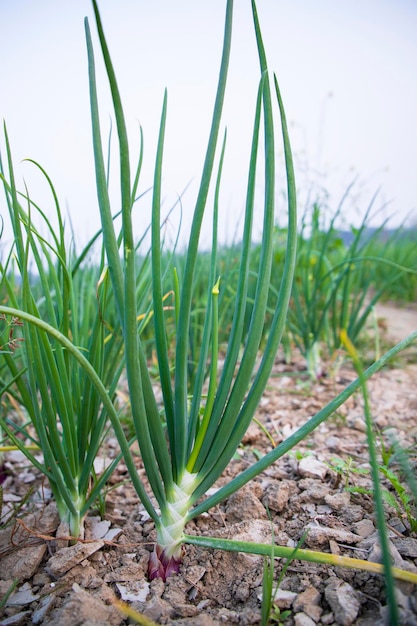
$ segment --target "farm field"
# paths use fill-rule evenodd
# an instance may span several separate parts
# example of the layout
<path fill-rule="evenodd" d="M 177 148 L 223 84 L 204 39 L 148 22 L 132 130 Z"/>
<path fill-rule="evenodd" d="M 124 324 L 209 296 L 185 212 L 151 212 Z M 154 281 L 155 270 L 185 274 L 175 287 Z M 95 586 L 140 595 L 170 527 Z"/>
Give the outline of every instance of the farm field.
<path fill-rule="evenodd" d="M 310 189 L 305 207 L 297 207 L 299 195 L 286 114 L 277 76 L 270 72 L 255 2 L 250 4 L 258 69 L 241 234 L 233 244 L 222 246 L 219 228 L 227 138 L 223 115 L 232 43 L 233 1 L 227 0 L 219 75 L 205 156 L 183 248 L 180 227 L 172 242 L 165 241 L 165 226 L 174 213 L 181 220 L 182 196 L 165 208 L 163 192 L 168 96 L 164 91 L 151 186 L 144 185 L 141 175 L 145 152 L 142 128 L 139 147 L 132 153 L 121 97 L 97 2 L 92 0 L 94 32 L 87 17 L 84 21 L 95 188 L 100 227 L 82 248 L 64 216 L 59 194 L 44 167 L 30 158 L 26 164 L 42 179 L 50 196 L 49 210 L 38 204 L 20 177 L 6 123 L 1 144 L 2 223 L 13 235 L 2 241 L 0 268 L 0 625 L 198 624 L 248 624 L 300 626 L 400 625 L 417 623 L 417 409 L 415 387 L 417 371 L 417 243 L 415 223 L 391 229 L 388 217 L 375 227 L 378 195 L 361 200 L 350 183 L 337 206 L 330 206 L 322 189 Z M 101 84 L 104 77 L 114 114 L 115 132 L 104 140 Z M 350 223 L 352 202 L 362 223 Z M 209 224 L 211 244 L 201 235 L 204 224 Z M 150 221 L 139 211 L 144 202 Z"/>
<path fill-rule="evenodd" d="M 3 486 L 3 513 L 25 501 L 13 522 L 0 531 L 1 595 L 6 593 L 14 578 L 18 583 L 17 602 L 3 608 L 3 619 L 16 615 L 14 623 L 69 624 L 123 624 L 124 617 L 111 603 L 119 596 L 157 624 L 260 624 L 260 598 L 262 594 L 263 560 L 261 556 L 227 553 L 188 545 L 181 572 L 164 583 L 160 579 L 148 583 L 146 576 L 150 547 L 155 540 L 154 528 L 127 478 L 125 465 L 121 462 L 109 481 L 113 489 L 107 493 L 103 521 L 93 510 L 86 519 L 85 542 L 59 550 L 68 544 L 46 482 L 17 451 L 5 454 L 8 477 Z M 304 547 L 378 561 L 370 476 L 361 395 L 356 393 L 337 413 L 294 450 L 229 500 L 192 522 L 186 532 L 260 542 L 270 542 L 272 522 L 275 541 L 282 545 L 295 545 L 304 531 L 309 530 Z M 318 624 L 361 624 L 382 623 L 380 612 L 383 589 L 380 575 L 295 560 L 288 568 L 277 596 L 277 605 L 289 614 L 284 624 L 291 624 L 302 613 Z M 219 480 L 219 484 L 229 480 L 272 446 L 268 436 L 278 443 L 325 404 L 328 398 L 355 376 L 350 366 L 344 366 L 333 380 L 329 375 L 316 382 L 309 380 L 302 357 L 296 355 L 288 365 L 279 354 L 272 375 L 255 416 L 260 423 L 252 423 L 231 465 Z M 413 347 L 405 358 L 371 378 L 369 389 L 375 423 L 387 448 L 393 436 L 405 448 L 415 449 L 417 438 L 417 408 L 415 390 L 417 346 Z M 403 511 L 392 506 L 386 509 L 395 565 L 416 572 L 416 533 L 409 533 Z M 393 343 L 417 326 L 417 308 L 404 308 L 384 303 L 377 307 L 385 341 Z M 412 624 L 416 614 L 414 589 L 410 583 L 399 583 L 402 612 Z M 104 463 L 115 455 L 116 442 L 110 438 L 99 458 Z M 276 561 L 276 573 L 280 570 L 280 560 Z M 366 493 L 355 493 L 355 488 L 363 489 Z"/>

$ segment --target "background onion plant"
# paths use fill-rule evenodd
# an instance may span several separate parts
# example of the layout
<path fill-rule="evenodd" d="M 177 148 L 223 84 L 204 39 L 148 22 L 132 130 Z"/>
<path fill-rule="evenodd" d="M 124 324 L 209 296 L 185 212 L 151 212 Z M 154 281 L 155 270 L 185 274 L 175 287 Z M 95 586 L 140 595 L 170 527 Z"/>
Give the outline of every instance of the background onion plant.
<path fill-rule="evenodd" d="M 328 220 L 325 206 L 318 200 L 304 210 L 299 228 L 297 261 L 288 313 L 285 340 L 297 347 L 305 359 L 306 369 L 313 380 L 322 377 L 325 363 L 333 362 L 333 373 L 347 357 L 346 352 L 340 338 L 341 331 L 346 330 L 350 339 L 357 344 L 364 339 L 372 321 L 376 324 L 375 307 L 381 300 L 398 298 L 398 293 L 403 293 L 403 302 L 408 300 L 413 291 L 417 271 L 415 258 L 416 245 L 411 242 L 412 234 L 402 229 L 389 230 L 389 218 L 385 219 L 378 228 L 371 227 L 370 223 L 380 211 L 374 211 L 377 194 L 372 199 L 358 227 L 345 220 L 349 213 L 345 206 L 352 193 L 353 183 L 346 190 L 337 208 Z M 275 237 L 277 244 L 273 262 L 272 280 L 281 275 L 284 259 L 282 247 L 279 243 L 286 234 L 286 229 L 276 227 Z M 276 306 L 277 292 L 271 287 L 270 310 Z M 404 284 L 409 284 L 409 290 L 404 290 Z M 256 272 L 252 283 L 256 285 Z M 375 358 L 380 355 L 377 348 Z M 378 335 L 375 342 L 378 349 Z"/>
<path fill-rule="evenodd" d="M 168 265 L 161 235 L 161 207 L 163 160 L 169 96 L 164 93 L 154 173 L 150 255 L 138 251 L 144 232 L 138 238 L 132 227 L 142 159 L 132 173 L 123 107 L 96 0 L 92 0 L 99 42 L 111 93 L 116 123 L 120 178 L 120 203 L 113 209 L 108 189 L 108 176 L 102 138 L 93 43 L 89 23 L 85 20 L 96 186 L 102 226 L 102 263 L 89 288 L 96 291 L 96 315 L 86 312 L 90 324 L 83 322 L 75 295 L 78 260 L 67 259 L 62 222 L 57 235 L 50 229 L 53 246 L 35 228 L 32 214 L 39 211 L 26 193 L 19 197 L 15 187 L 10 150 L 7 142 L 9 181 L 2 175 L 15 232 L 17 268 L 22 281 L 16 296 L 9 259 L 2 271 L 9 306 L 0 305 L 0 314 L 21 323 L 22 364 L 18 367 L 11 355 L 3 354 L 9 375 L 3 379 L 3 391 L 16 388 L 37 435 L 33 438 L 45 454 L 43 466 L 26 450 L 27 457 L 45 472 L 51 482 L 62 518 L 69 517 L 74 536 L 81 531 L 81 519 L 106 477 L 99 479 L 91 489 L 92 464 L 110 422 L 139 499 L 156 525 L 157 542 L 149 563 L 149 576 L 165 578 L 179 569 L 183 543 L 276 556 L 292 556 L 288 548 L 190 536 L 185 533 L 186 523 L 230 496 L 290 450 L 336 410 L 362 383 L 417 337 L 416 332 L 387 353 L 295 433 L 210 496 L 209 491 L 233 457 L 255 413 L 268 380 L 285 327 L 296 265 L 297 225 L 294 173 L 285 114 L 276 76 L 269 74 L 255 3 L 251 4 L 260 66 L 258 92 L 254 96 L 254 120 L 247 182 L 243 237 L 239 247 L 234 301 L 225 300 L 217 240 L 217 220 L 221 205 L 221 177 L 227 138 L 221 124 L 231 46 L 233 1 L 227 1 L 222 57 L 211 127 L 185 256 L 176 268 L 173 254 Z M 275 118 L 279 116 L 284 150 L 288 200 L 284 265 L 279 277 L 271 276 L 275 250 L 276 146 Z M 147 483 L 141 479 L 120 416 L 115 394 L 123 370 L 129 390 L 133 437 L 138 443 Z M 211 210 L 213 229 L 211 252 L 205 257 L 207 272 L 199 272 L 199 244 L 201 227 L 211 187 L 215 190 Z M 254 189 L 260 161 L 263 167 L 263 228 L 259 254 L 253 243 L 254 207 L 260 203 Z M 299 549 L 297 558 L 382 570 L 375 564 Z M 148 362 L 147 341 L 141 332 L 144 324 L 151 331 L 163 403 L 157 395 Z M 220 368 L 219 326 L 223 301 L 231 311 L 230 330 Z M 34 257 L 43 296 L 37 301 L 30 278 L 29 261 Z M 19 440 L 8 420 L 1 420 L 8 437 L 19 446 Z M 257 258 L 255 291 L 248 290 L 253 258 Z M 268 304 L 271 287 L 278 294 L 272 312 Z M 120 212 L 121 230 L 116 229 L 115 217 Z M 173 294 L 168 308 L 165 302 L 168 293 Z M 204 316 L 198 309 L 204 301 Z"/>
<path fill-rule="evenodd" d="M 116 458 L 100 477 L 96 476 L 94 462 L 108 430 L 108 414 L 89 376 L 67 349 L 44 329 L 51 328 L 79 351 L 99 377 L 109 397 L 115 400 L 119 381 L 124 368 L 123 336 L 115 313 L 114 299 L 102 250 L 93 250 L 100 242 L 101 232 L 97 233 L 80 253 L 76 253 L 75 244 L 68 244 L 57 194 L 46 173 L 35 163 L 49 183 L 55 207 L 57 228 L 32 200 L 27 191 L 19 193 L 16 188 L 13 164 L 7 133 L 5 128 L 6 165 L 1 164 L 0 175 L 2 179 L 14 238 L 14 243 L 2 267 L 1 286 L 2 300 L 20 313 L 14 314 L 2 313 L 1 325 L 2 338 L 0 379 L 1 393 L 25 410 L 26 421 L 14 419 L 9 415 L 0 418 L 0 426 L 13 444 L 22 450 L 30 462 L 47 476 L 62 520 L 68 523 L 71 535 L 78 537 L 83 531 L 82 521 L 87 511 L 101 494 L 102 489 L 121 456 Z M 145 257 L 135 282 L 134 292 L 139 310 L 144 312 L 137 330 L 145 326 L 149 315 L 151 276 L 149 262 Z M 24 315 L 33 316 L 38 323 L 25 323 Z M 38 457 L 36 451 L 42 451 L 42 458 Z M 31 445 L 24 445 L 28 436 Z"/>

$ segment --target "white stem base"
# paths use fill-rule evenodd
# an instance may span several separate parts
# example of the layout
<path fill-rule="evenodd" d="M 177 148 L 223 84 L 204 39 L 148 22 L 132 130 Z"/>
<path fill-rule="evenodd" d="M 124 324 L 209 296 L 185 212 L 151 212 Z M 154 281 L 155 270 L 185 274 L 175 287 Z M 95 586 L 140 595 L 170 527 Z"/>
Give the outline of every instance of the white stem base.
<path fill-rule="evenodd" d="M 165 555 L 169 558 L 173 557 L 177 559 L 180 555 L 183 533 L 186 521 L 187 514 L 191 506 L 190 497 L 196 486 L 196 475 L 185 471 L 179 484 L 174 484 L 165 509 L 162 513 L 161 518 L 161 523 L 158 529 L 158 543 Z"/>

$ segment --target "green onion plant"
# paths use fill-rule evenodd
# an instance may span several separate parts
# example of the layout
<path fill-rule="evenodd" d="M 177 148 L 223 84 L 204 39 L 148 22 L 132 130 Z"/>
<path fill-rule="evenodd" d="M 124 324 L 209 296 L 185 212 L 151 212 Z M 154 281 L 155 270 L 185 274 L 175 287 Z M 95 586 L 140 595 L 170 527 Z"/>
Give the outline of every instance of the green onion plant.
<path fill-rule="evenodd" d="M 238 290 L 232 327 L 223 370 L 218 378 L 218 302 L 221 280 L 217 273 L 217 223 L 223 155 L 226 143 L 224 138 L 215 184 L 215 198 L 213 210 L 213 239 L 207 287 L 207 308 L 198 356 L 193 358 L 195 370 L 191 400 L 188 393 L 189 361 L 193 295 L 200 231 L 214 168 L 230 54 L 233 4 L 230 0 L 227 4 L 222 61 L 211 129 L 181 282 L 174 276 L 176 340 L 174 376 L 170 368 L 163 302 L 160 228 L 162 167 L 167 106 L 167 93 L 164 97 L 154 177 L 152 225 L 152 268 L 155 341 L 163 399 L 166 433 L 161 421 L 137 327 L 137 306 L 132 290 L 135 280 L 135 245 L 132 224 L 132 198 L 128 140 L 119 90 L 106 42 L 97 5 L 93 2 L 100 43 L 113 99 L 120 153 L 123 255 L 120 259 L 106 182 L 96 87 L 94 55 L 89 25 L 86 19 L 86 30 L 89 64 L 91 109 L 97 187 L 107 259 L 124 339 L 126 370 L 134 423 L 143 461 L 152 492 L 150 498 L 137 476 L 135 481 L 141 500 L 157 526 L 158 544 L 150 561 L 150 577 L 165 576 L 178 568 L 184 527 L 194 506 L 221 474 L 235 452 L 253 416 L 269 376 L 284 326 L 295 263 L 296 235 L 296 212 L 292 162 L 281 98 L 276 78 L 273 85 L 283 121 L 282 126 L 288 178 L 289 230 L 287 261 L 281 286 L 280 304 L 271 327 L 267 348 L 258 366 L 258 353 L 267 303 L 270 277 L 273 239 L 275 180 L 275 141 L 272 94 L 255 5 L 252 6 L 261 67 L 249 168 L 245 219 Z M 240 355 L 247 290 L 255 197 L 255 184 L 262 113 L 264 126 L 265 182 L 263 250 L 259 271 L 259 283 L 250 330 L 244 352 Z M 203 384 L 208 370 L 209 378 L 208 392 L 203 394 Z"/>
<path fill-rule="evenodd" d="M 409 265 L 401 265 L 386 257 L 379 243 L 387 238 L 394 240 L 397 234 L 387 235 L 387 219 L 377 228 L 370 228 L 369 221 L 372 216 L 376 196 L 372 199 L 358 228 L 350 226 L 348 231 L 341 232 L 336 224 L 343 216 L 344 205 L 351 191 L 352 184 L 347 189 L 329 224 L 326 224 L 324 213 L 319 203 L 313 204 L 310 220 L 308 210 L 303 217 L 298 248 L 298 258 L 288 316 L 288 328 L 294 342 L 306 359 L 307 369 L 313 379 L 317 379 L 322 373 L 321 351 L 324 345 L 329 356 L 338 362 L 341 349 L 340 331 L 345 330 L 352 341 L 356 343 L 363 332 L 375 306 L 400 278 L 413 276 L 416 270 L 410 262 L 410 257 L 402 258 Z M 376 270 L 380 278 L 383 273 L 383 279 L 376 280 Z"/>
<path fill-rule="evenodd" d="M 217 218 L 220 205 L 220 187 L 225 138 L 221 145 L 217 175 L 214 169 L 226 84 L 231 44 L 233 1 L 227 1 L 222 59 L 211 127 L 181 280 L 173 273 L 172 288 L 175 294 L 175 345 L 174 368 L 170 363 L 163 303 L 160 229 L 161 209 L 161 184 L 168 99 L 166 91 L 163 102 L 154 177 L 152 223 L 152 268 L 155 341 L 165 420 L 161 421 L 137 327 L 136 301 L 132 296 L 135 279 L 134 235 L 132 225 L 132 203 L 129 146 L 121 98 L 97 5 L 93 0 L 98 35 L 113 101 L 119 143 L 123 252 L 121 257 L 114 228 L 105 174 L 96 81 L 95 59 L 89 23 L 85 21 L 89 66 L 90 94 L 97 190 L 107 259 L 124 339 L 125 359 L 134 426 L 150 488 L 149 493 L 140 479 L 133 463 L 129 463 L 133 481 L 141 500 L 156 526 L 157 543 L 149 562 L 149 576 L 165 578 L 178 570 L 183 541 L 196 541 L 183 533 L 187 522 L 229 496 L 258 474 L 303 438 L 360 385 L 357 381 L 289 439 L 211 496 L 206 495 L 232 458 L 252 419 L 269 377 L 285 324 L 295 267 L 297 235 L 296 200 L 293 165 L 284 109 L 276 77 L 270 78 L 255 3 L 251 3 L 260 64 L 260 81 L 257 95 L 248 176 L 243 236 L 240 254 L 238 282 L 233 317 L 222 370 L 218 371 L 218 300 L 223 284 L 217 268 Z M 268 302 L 273 253 L 275 182 L 275 162 L 274 99 L 279 109 L 286 167 L 288 207 L 285 264 L 277 289 L 278 295 L 264 350 L 259 354 Z M 190 336 L 200 231 L 211 183 L 214 185 L 213 234 L 210 268 L 207 274 L 207 307 L 198 350 L 193 345 L 193 385 L 189 385 Z M 263 233 L 257 283 L 249 326 L 242 352 L 245 315 L 247 308 L 257 165 L 262 122 L 263 129 L 264 163 Z M 385 363 L 382 358 L 366 375 L 378 370 Z M 202 386 L 208 375 L 208 392 Z M 120 442 L 126 452 L 126 442 Z"/>
<path fill-rule="evenodd" d="M 415 302 L 417 298 L 417 229 L 415 224 L 408 227 L 404 224 L 395 229 L 388 229 L 377 238 L 372 238 L 367 248 L 367 254 L 375 258 L 383 257 L 386 262 L 380 264 L 376 263 L 373 267 L 373 281 L 375 285 L 385 284 L 386 286 L 381 300 L 390 300 L 402 304 Z M 405 267 L 408 271 L 398 271 Z"/>
<path fill-rule="evenodd" d="M 110 398 L 116 400 L 117 385 L 124 369 L 123 337 L 115 310 L 114 298 L 102 250 L 97 252 L 98 262 L 90 258 L 100 241 L 101 232 L 95 235 L 80 254 L 76 254 L 75 245 L 68 244 L 61 210 L 55 190 L 45 171 L 36 163 L 32 162 L 46 178 L 53 198 L 58 227 L 54 228 L 52 222 L 30 197 L 27 190 L 23 194 L 17 191 L 10 145 L 5 128 L 6 158 L 7 166 L 0 169 L 14 239 L 14 243 L 1 270 L 1 297 L 8 305 L 1 314 L 2 348 L 0 355 L 0 387 L 2 396 L 7 392 L 25 411 L 26 417 L 23 422 L 6 414 L 0 420 L 4 438 L 20 449 L 33 464 L 48 477 L 61 519 L 68 523 L 71 535 L 77 538 L 82 532 L 84 515 L 100 495 L 105 483 L 119 460 L 117 456 L 99 478 L 94 472 L 94 462 L 108 430 L 108 414 L 90 378 L 65 347 L 44 331 L 50 326 L 80 351 L 100 378 Z M 146 312 L 150 304 L 150 270 L 148 258 L 136 276 L 134 296 L 138 296 L 138 309 Z M 36 318 L 42 324 L 28 323 L 23 314 Z M 38 459 L 35 449 L 42 450 L 43 460 Z M 11 306 L 16 313 L 6 312 Z"/>

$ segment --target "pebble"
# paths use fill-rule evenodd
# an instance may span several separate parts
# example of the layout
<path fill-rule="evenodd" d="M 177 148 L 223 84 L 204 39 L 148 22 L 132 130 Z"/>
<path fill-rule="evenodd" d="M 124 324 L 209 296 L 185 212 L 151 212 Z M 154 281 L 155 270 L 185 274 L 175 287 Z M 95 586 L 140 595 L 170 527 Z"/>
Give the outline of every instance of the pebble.
<path fill-rule="evenodd" d="M 150 591 L 150 584 L 145 580 L 141 580 L 137 581 L 133 580 L 123 584 L 117 582 L 116 586 L 119 592 L 121 599 L 126 602 L 139 602 L 143 603 L 146 602 L 148 595 Z"/>
<path fill-rule="evenodd" d="M 46 543 L 32 546 L 28 545 L 27 531 L 22 527 L 11 525 L 0 531 L 0 545 L 10 545 L 12 542 L 12 532 L 15 549 L 1 559 L 0 579 L 17 579 L 19 583 L 29 579 L 36 573 L 47 549 Z M 39 534 L 51 535 L 57 528 L 59 521 L 56 504 L 48 504 L 43 510 L 41 515 L 37 514 L 30 514 L 25 517 L 25 524 L 29 529 L 36 528 L 36 533 Z"/>
<path fill-rule="evenodd" d="M 301 494 L 298 497 L 299 502 L 318 503 L 322 503 L 330 491 L 330 487 L 326 484 L 319 481 L 315 479 L 307 478 L 303 478 L 299 483 L 299 488 L 303 490 Z"/>
<path fill-rule="evenodd" d="M 275 599 L 275 604 L 281 609 L 288 609 L 292 607 L 293 603 L 297 597 L 297 594 L 288 590 L 284 590 L 279 588 L 276 594 Z"/>
<path fill-rule="evenodd" d="M 340 492 L 342 493 L 328 494 L 325 497 L 325 501 L 332 509 L 336 511 L 340 511 L 348 506 L 350 502 L 350 496 L 349 492 Z"/>
<path fill-rule="evenodd" d="M 296 593 L 289 590 L 285 590 L 280 587 L 277 591 L 275 595 L 274 602 L 278 607 L 280 609 L 288 609 L 292 608 L 293 604 L 297 597 Z M 257 597 L 261 603 L 263 598 L 262 593 L 259 593 Z"/>
<path fill-rule="evenodd" d="M 267 488 L 264 500 L 263 500 L 266 507 L 270 510 L 277 512 L 281 512 L 287 507 L 290 494 L 290 486 L 287 481 L 283 481 L 277 484 L 279 485 L 274 484 L 267 487 Z"/>
<path fill-rule="evenodd" d="M 363 418 L 359 417 L 357 417 L 352 420 L 350 425 L 352 428 L 361 432 L 366 432 L 366 423 Z"/>
<path fill-rule="evenodd" d="M 35 625 L 44 623 L 46 617 L 56 605 L 57 599 L 54 594 L 50 594 L 43 597 L 35 611 L 33 613 L 31 618 L 31 622 Z"/>
<path fill-rule="evenodd" d="M 116 607 L 110 606 L 100 599 L 90 594 L 75 582 L 72 587 L 73 593 L 66 596 L 62 605 L 58 608 L 54 610 L 44 623 L 45 626 L 52 626 L 70 624 L 72 625 L 79 624 L 94 626 L 102 625 L 111 626 L 120 626 L 124 620 L 123 616 Z"/>
<path fill-rule="evenodd" d="M 368 555 L 368 561 L 379 563 L 383 562 L 382 552 L 381 545 L 378 538 L 375 543 L 372 547 Z M 397 567 L 402 568 L 404 564 L 404 561 L 400 553 L 393 543 L 390 541 L 388 542 L 390 555 L 394 565 Z"/>
<path fill-rule="evenodd" d="M 99 475 L 103 474 L 106 469 L 110 466 L 113 460 L 112 458 L 108 457 L 99 456 L 95 458 L 93 465 L 94 465 L 94 469 L 96 474 Z"/>
<path fill-rule="evenodd" d="M 303 610 L 306 605 L 319 605 L 321 595 L 319 591 L 313 587 L 307 587 L 303 592 L 298 595 L 294 603 L 294 610 Z"/>
<path fill-rule="evenodd" d="M 410 537 L 397 537 L 392 539 L 392 542 L 402 556 L 413 558 L 417 558 L 417 539 Z"/>
<path fill-rule="evenodd" d="M 97 540 L 86 543 L 78 543 L 72 546 L 60 550 L 50 558 L 45 569 L 49 574 L 55 578 L 58 578 L 80 563 L 103 547 L 105 541 L 101 540 Z"/>
<path fill-rule="evenodd" d="M 23 611 L 1 620 L 1 626 L 19 626 L 27 624 L 29 619 L 30 611 Z"/>
<path fill-rule="evenodd" d="M 303 613 L 316 622 L 318 622 L 323 611 L 323 609 L 319 606 L 321 598 L 321 594 L 318 590 L 311 586 L 306 588 L 303 592 L 298 595 L 293 605 L 294 611 L 299 611 Z"/>
<path fill-rule="evenodd" d="M 301 459 L 298 465 L 298 470 L 300 475 L 304 477 L 324 479 L 328 471 L 328 466 L 324 463 L 312 456 L 306 456 Z"/>
<path fill-rule="evenodd" d="M 330 540 L 333 540 L 340 543 L 349 544 L 354 544 L 360 541 L 362 538 L 349 531 L 342 528 L 334 528 L 321 526 L 316 523 L 311 523 L 307 525 L 308 534 L 305 541 L 308 546 L 312 548 L 321 547 L 328 545 Z"/>
<path fill-rule="evenodd" d="M 295 626 L 316 626 L 316 622 L 303 612 L 301 612 L 296 614 L 294 618 L 294 622 Z"/>
<path fill-rule="evenodd" d="M 340 515 L 343 521 L 348 524 L 352 524 L 359 521 L 363 519 L 364 511 L 363 507 L 360 505 L 349 505 L 349 506 L 341 510 Z"/>
<path fill-rule="evenodd" d="M 334 615 L 335 621 L 339 626 L 351 626 L 355 621 L 358 615 L 360 608 L 360 602 L 356 593 L 352 586 L 338 578 L 333 577 L 329 581 L 325 589 L 325 597 Z"/>
<path fill-rule="evenodd" d="M 20 588 L 11 595 L 7 601 L 7 606 L 24 606 L 28 605 L 32 602 L 38 600 L 40 596 L 33 594 L 32 588 L 29 583 L 24 583 Z"/>
<path fill-rule="evenodd" d="M 399 533 L 406 533 L 407 529 L 401 519 L 395 517 L 389 519 L 388 522 L 391 527 Z"/>
<path fill-rule="evenodd" d="M 326 447 L 330 450 L 335 451 L 333 452 L 338 452 L 342 449 L 343 445 L 343 444 L 342 440 L 338 437 L 333 435 L 331 435 L 326 439 L 325 443 Z"/>
<path fill-rule="evenodd" d="M 0 578 L 3 576 L 10 578 L 16 579 L 20 582 L 31 578 L 38 569 L 40 564 L 42 561 L 46 552 L 46 544 L 34 546 L 23 548 L 2 558 L 2 566 L 0 570 Z"/>
<path fill-rule="evenodd" d="M 110 521 L 106 520 L 101 520 L 101 518 L 97 516 L 91 516 L 86 519 L 85 524 L 85 539 L 91 540 L 92 539 L 103 539 L 110 527 Z"/>
<path fill-rule="evenodd" d="M 246 486 L 232 495 L 228 500 L 226 506 L 226 514 L 229 523 L 234 523 L 246 520 L 250 520 L 267 519 L 267 514 L 263 505 L 250 487 Z"/>
<path fill-rule="evenodd" d="M 375 532 L 375 528 L 373 522 L 369 519 L 362 519 L 354 524 L 353 527 L 354 532 L 364 538 L 371 536 Z"/>

